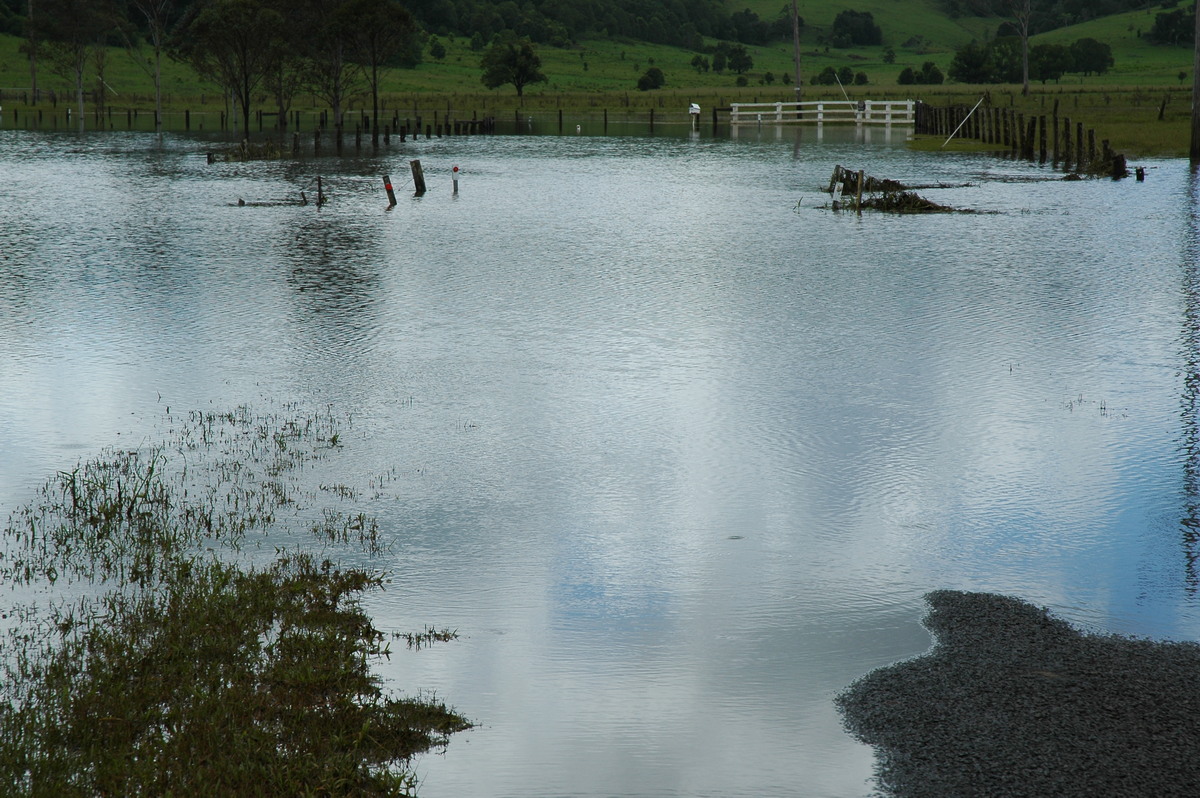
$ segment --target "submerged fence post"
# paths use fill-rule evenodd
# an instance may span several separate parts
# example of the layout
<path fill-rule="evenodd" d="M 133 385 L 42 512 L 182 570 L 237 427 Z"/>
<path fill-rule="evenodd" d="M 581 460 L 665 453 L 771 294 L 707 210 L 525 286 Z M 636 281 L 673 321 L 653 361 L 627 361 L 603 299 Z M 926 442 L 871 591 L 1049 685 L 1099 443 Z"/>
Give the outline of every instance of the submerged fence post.
<path fill-rule="evenodd" d="M 459 167 L 456 165 L 452 167 L 452 176 L 453 194 L 457 196 L 459 186 L 458 181 Z"/>
<path fill-rule="evenodd" d="M 423 174 L 423 169 L 419 160 L 411 160 L 410 165 L 415 189 L 414 196 L 420 196 L 426 193 L 426 186 Z"/>
<path fill-rule="evenodd" d="M 392 183 L 389 175 L 384 175 L 383 180 L 385 189 L 389 202 L 389 207 L 394 207 L 397 203 Z"/>

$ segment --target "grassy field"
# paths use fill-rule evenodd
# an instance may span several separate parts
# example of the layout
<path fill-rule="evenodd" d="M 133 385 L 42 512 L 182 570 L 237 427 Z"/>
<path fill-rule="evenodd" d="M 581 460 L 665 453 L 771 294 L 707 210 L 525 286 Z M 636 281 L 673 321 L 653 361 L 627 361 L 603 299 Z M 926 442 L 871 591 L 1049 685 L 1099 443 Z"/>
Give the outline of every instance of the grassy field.
<path fill-rule="evenodd" d="M 806 24 L 802 45 L 802 77 L 812 76 L 829 66 L 866 73 L 869 84 L 844 88 L 849 97 L 921 99 L 938 105 L 953 102 L 972 104 L 988 91 L 996 104 L 1010 104 L 1027 112 L 1044 112 L 1057 100 L 1064 112 L 1094 128 L 1117 149 L 1134 156 L 1185 154 L 1189 136 L 1191 49 L 1152 46 L 1137 36 L 1150 28 L 1161 7 L 1118 15 L 1038 36 L 1032 42 L 1069 43 L 1087 36 L 1111 44 L 1117 65 L 1106 75 L 1069 75 L 1057 82 L 1032 85 L 1030 97 L 1021 97 L 1015 86 L 900 86 L 896 80 L 902 69 L 932 61 L 947 73 L 956 46 L 993 34 L 1000 20 L 973 18 L 952 20 L 937 12 L 936 0 L 862 0 L 855 9 L 872 12 L 884 32 L 884 46 L 834 49 L 819 43 L 839 7 L 806 0 L 799 5 Z M 388 78 L 383 99 L 386 107 L 431 117 L 433 110 L 452 109 L 457 116 L 490 115 L 505 118 L 520 110 L 644 112 L 653 107 L 663 120 L 684 116 L 689 102 L 699 102 L 705 110 L 735 102 L 791 100 L 793 63 L 790 42 L 749 48 L 755 64 L 740 88 L 733 73 L 699 72 L 691 66 L 693 51 L 633 41 L 605 40 L 583 41 L 570 48 L 539 47 L 547 82 L 528 87 L 520 100 L 510 86 L 490 91 L 480 84 L 479 52 L 470 50 L 467 39 L 442 37 L 447 55 L 437 60 L 430 57 L 416 69 L 393 71 Z M 119 113 L 130 107 L 148 111 L 154 105 L 146 53 L 134 55 L 116 48 L 107 55 L 108 104 Z M 217 112 L 225 107 L 219 91 L 180 64 L 167 61 L 163 85 L 168 109 Z M 27 61 L 18 51 L 19 39 L 0 35 L 0 106 L 21 109 L 29 79 Z M 637 92 L 637 79 L 653 65 L 667 76 L 663 90 Z M 779 13 L 780 0 L 746 0 L 745 5 L 767 20 Z M 819 87 L 803 85 L 805 99 L 843 98 L 841 87 Z M 311 95 L 300 95 L 293 106 L 298 111 L 321 111 L 325 105 Z M 67 91 L 66 81 L 42 69 L 41 87 Z M 351 100 L 351 108 L 362 108 L 367 98 L 361 95 Z M 895 63 L 884 63 L 884 52 L 893 47 Z"/>

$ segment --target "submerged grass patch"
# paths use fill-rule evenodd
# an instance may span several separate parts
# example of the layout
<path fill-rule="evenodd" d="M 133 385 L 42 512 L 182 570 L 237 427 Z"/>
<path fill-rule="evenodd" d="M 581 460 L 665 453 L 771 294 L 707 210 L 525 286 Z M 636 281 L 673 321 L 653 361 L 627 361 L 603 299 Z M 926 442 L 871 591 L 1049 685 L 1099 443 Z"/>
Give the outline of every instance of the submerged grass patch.
<path fill-rule="evenodd" d="M 281 512 L 299 507 L 307 496 L 292 477 L 300 466 L 339 446 L 341 420 L 332 413 L 259 415 L 241 407 L 229 413 L 167 416 L 169 439 L 143 451 L 109 451 L 47 480 L 33 501 L 13 513 L 4 532 L 0 576 L 14 594 L 4 616 L 11 625 L 0 644 L 0 791 L 7 795 L 183 794 L 408 795 L 417 783 L 405 763 L 471 723 L 439 701 L 391 696 L 372 672 L 372 661 L 391 652 L 360 603 L 364 593 L 384 588 L 383 573 L 343 567 L 299 548 L 276 547 L 274 556 L 253 566 L 242 553 L 248 532 L 282 527 Z M 311 530 L 320 542 L 374 555 L 382 549 L 374 518 L 327 509 Z"/>

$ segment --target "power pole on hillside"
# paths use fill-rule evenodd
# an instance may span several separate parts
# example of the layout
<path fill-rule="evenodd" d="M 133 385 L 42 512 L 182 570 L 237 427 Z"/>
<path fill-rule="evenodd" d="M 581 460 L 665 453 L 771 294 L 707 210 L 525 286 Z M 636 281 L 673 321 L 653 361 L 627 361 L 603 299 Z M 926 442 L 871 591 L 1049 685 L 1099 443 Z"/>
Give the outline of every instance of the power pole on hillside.
<path fill-rule="evenodd" d="M 800 26 L 797 3 L 797 0 L 791 0 L 791 6 L 794 52 L 794 83 L 797 103 L 802 100 L 801 63 L 800 40 Z"/>
<path fill-rule="evenodd" d="M 1192 117 L 1190 152 L 1190 160 L 1193 166 L 1200 165 L 1200 9 L 1196 14 L 1196 20 L 1194 42 Z"/>

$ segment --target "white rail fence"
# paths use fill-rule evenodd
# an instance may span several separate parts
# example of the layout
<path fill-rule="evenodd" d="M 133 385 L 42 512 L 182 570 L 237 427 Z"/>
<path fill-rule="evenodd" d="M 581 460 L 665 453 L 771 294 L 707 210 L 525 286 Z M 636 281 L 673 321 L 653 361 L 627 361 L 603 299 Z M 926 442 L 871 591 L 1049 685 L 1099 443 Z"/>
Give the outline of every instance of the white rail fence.
<path fill-rule="evenodd" d="M 817 101 L 761 103 L 732 103 L 730 107 L 730 123 L 734 126 L 765 124 L 808 124 L 911 125 L 915 124 L 915 103 L 911 100 L 898 101 L 849 100 L 845 101 Z"/>

